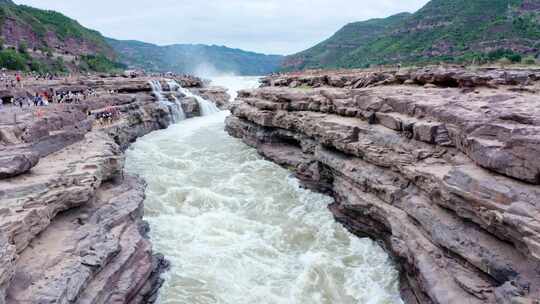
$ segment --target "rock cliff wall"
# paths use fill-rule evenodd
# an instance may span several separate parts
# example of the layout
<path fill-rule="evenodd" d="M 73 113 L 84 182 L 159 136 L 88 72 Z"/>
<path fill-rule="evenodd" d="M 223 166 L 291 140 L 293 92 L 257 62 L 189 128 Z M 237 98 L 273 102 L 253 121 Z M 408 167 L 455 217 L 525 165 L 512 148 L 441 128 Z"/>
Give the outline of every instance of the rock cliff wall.
<path fill-rule="evenodd" d="M 29 84 L 24 90 L 40 92 L 45 87 L 74 92 L 92 89 L 97 95 L 91 96 L 77 104 L 53 104 L 47 107 L 22 109 L 7 107 L 0 109 L 0 303 L 151 303 L 156 300 L 157 292 L 162 283 L 159 275 L 167 266 L 166 259 L 152 250 L 152 246 L 147 237 L 148 227 L 142 218 L 145 185 L 143 180 L 123 174 L 124 150 L 136 139 L 154 130 L 165 128 L 172 122 L 170 109 L 152 96 L 148 78 L 118 78 L 82 78 L 77 81 L 40 83 Z M 200 115 L 197 103 L 173 91 L 162 81 L 165 95 L 172 100 L 172 94 L 181 102 L 188 117 Z M 117 117 L 107 123 L 96 118 L 103 112 L 118 112 Z M 177 79 L 186 86 L 191 80 Z M 21 92 L 11 92 L 16 96 Z"/>
<path fill-rule="evenodd" d="M 396 261 L 401 270 L 403 299 L 408 303 L 537 303 L 540 298 L 540 170 L 538 159 L 540 152 L 540 80 L 538 71 L 525 70 L 505 71 L 496 70 L 424 69 L 420 70 L 373 72 L 360 71 L 287 75 L 278 75 L 264 79 L 262 88 L 241 92 L 231 108 L 232 115 L 227 119 L 226 128 L 229 133 L 256 148 L 265 157 L 294 171 L 307 187 L 333 195 L 336 202 L 329 207 L 336 218 L 355 234 L 378 239 Z"/>

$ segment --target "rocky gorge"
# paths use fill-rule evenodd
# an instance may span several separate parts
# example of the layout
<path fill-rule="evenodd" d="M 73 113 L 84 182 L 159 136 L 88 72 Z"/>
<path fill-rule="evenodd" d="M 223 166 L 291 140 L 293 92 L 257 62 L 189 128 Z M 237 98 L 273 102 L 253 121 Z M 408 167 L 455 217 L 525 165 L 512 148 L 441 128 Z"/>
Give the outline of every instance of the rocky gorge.
<path fill-rule="evenodd" d="M 401 271 L 401 293 L 405 303 L 539 303 L 540 293 L 540 148 L 540 70 L 510 69 L 467 69 L 460 67 L 433 67 L 424 69 L 321 71 L 273 75 L 264 79 L 262 88 L 241 91 L 233 104 L 225 125 L 228 133 L 257 149 L 261 155 L 293 171 L 306 187 L 332 195 L 335 201 L 330 207 L 335 218 L 355 234 L 376 239 L 394 259 Z"/>
<path fill-rule="evenodd" d="M 54 92 L 95 92 L 79 102 L 19 108 L 7 105 L 0 110 L 0 303 L 154 303 L 164 279 L 159 276 L 169 265 L 167 258 L 155 251 L 149 237 L 149 226 L 143 219 L 143 202 L 158 189 L 172 198 L 172 210 L 181 209 L 175 200 L 188 198 L 191 192 L 235 205 L 269 208 L 255 197 L 272 197 L 272 175 L 247 175 L 247 171 L 262 170 L 253 163 L 243 164 L 245 155 L 260 166 L 266 167 L 233 139 L 214 130 L 206 135 L 206 145 L 183 151 L 178 157 L 203 159 L 193 170 L 204 171 L 207 177 L 217 178 L 220 170 L 230 175 L 219 176 L 226 187 L 217 192 L 187 186 L 186 192 L 167 190 L 194 177 L 189 160 L 175 159 L 172 154 L 203 139 L 209 127 L 197 119 L 140 144 L 138 153 L 133 152 L 132 162 L 146 163 L 148 171 L 156 171 L 160 165 L 172 171 L 155 175 L 146 192 L 146 181 L 124 169 L 125 152 L 135 140 L 153 131 L 168 128 L 174 121 L 203 115 L 199 95 L 232 112 L 226 121 L 226 132 L 255 148 L 260 155 L 294 172 L 304 187 L 332 196 L 334 201 L 329 207 L 335 219 L 356 236 L 373 238 L 385 249 L 399 269 L 401 298 L 407 303 L 505 303 L 536 304 L 540 298 L 540 225 L 539 221 L 540 171 L 537 160 L 540 150 L 540 70 L 508 69 L 473 69 L 432 67 L 421 69 L 321 71 L 273 75 L 262 79 L 261 88 L 240 91 L 232 105 L 224 88 L 212 86 L 195 77 L 125 76 L 100 75 L 27 83 L 23 89 L 0 90 L 2 101 L 26 94 L 50 89 Z M 349 259 L 361 248 L 366 248 L 365 264 L 375 263 L 378 246 L 349 247 L 332 243 L 317 259 Z M 211 269 L 199 263 L 201 243 L 215 241 L 215 234 L 200 235 L 193 229 L 185 238 L 199 241 L 178 251 L 194 254 L 198 259 L 173 262 Z M 243 179 L 262 183 L 245 191 L 254 196 L 245 205 L 232 196 L 230 182 L 239 183 Z M 290 227 L 306 225 L 280 210 L 271 216 L 287 219 L 288 225 L 276 242 L 293 235 L 304 241 L 305 231 L 295 235 Z M 215 252 L 224 248 L 214 245 L 209 258 L 214 262 L 234 257 L 235 269 L 249 263 L 234 256 L 220 256 Z M 255 222 L 233 218 L 219 220 L 243 233 L 252 228 L 239 229 L 238 224 Z M 282 208 L 293 201 L 295 190 L 276 198 Z M 306 204 L 321 205 L 327 200 L 305 193 Z M 181 232 L 170 227 L 163 227 L 162 239 Z M 152 154 L 172 157 L 163 162 L 144 159 Z M 306 262 L 290 255 L 285 268 Z M 336 229 L 319 221 L 310 229 Z M 188 214 L 174 214 L 190 222 L 194 208 Z M 189 223 L 168 223 L 188 231 Z M 245 274 L 242 283 L 252 287 L 250 274 Z M 306 215 L 325 213 L 302 207 Z M 264 255 L 273 270 L 277 259 Z M 218 231 L 215 222 L 204 222 L 213 232 Z M 359 278 L 346 271 L 349 284 Z M 159 180 L 168 174 L 176 178 L 165 183 Z M 337 228 L 330 238 L 343 238 Z M 309 251 L 311 245 L 308 241 L 300 252 Z M 114 113 L 113 118 L 102 119 L 104 113 Z M 163 221 L 170 214 L 147 221 Z M 223 113 L 210 119 L 222 122 Z M 381 267 L 366 271 L 377 275 Z M 200 199 L 204 207 L 213 200 Z M 285 190 L 288 181 L 275 187 Z M 173 238 L 172 253 L 178 249 Z M 225 267 L 220 274 L 233 273 Z"/>
<path fill-rule="evenodd" d="M 149 226 L 143 221 L 143 202 L 145 198 L 145 183 L 142 179 L 123 173 L 124 151 L 138 138 L 155 130 L 166 128 L 174 121 L 173 106 L 180 107 L 186 118 L 201 115 L 201 108 L 196 98 L 186 96 L 171 86 L 170 81 L 159 77 L 130 77 L 95 75 L 76 79 L 44 81 L 26 84 L 24 89 L 3 90 L 0 94 L 4 101 L 20 95 L 47 90 L 77 93 L 91 90 L 95 93 L 80 102 L 68 104 L 51 104 L 47 107 L 18 108 L 8 105 L 0 109 L 0 303 L 154 303 L 162 280 L 159 274 L 167 268 L 168 263 L 162 255 L 153 251 L 147 235 Z M 192 77 L 175 77 L 175 81 L 184 88 L 207 92 L 207 96 L 222 104 L 229 98 L 224 88 L 208 87 L 199 79 Z M 163 91 L 153 93 L 150 81 L 158 82 Z M 113 118 L 102 119 L 102 113 L 115 113 Z"/>

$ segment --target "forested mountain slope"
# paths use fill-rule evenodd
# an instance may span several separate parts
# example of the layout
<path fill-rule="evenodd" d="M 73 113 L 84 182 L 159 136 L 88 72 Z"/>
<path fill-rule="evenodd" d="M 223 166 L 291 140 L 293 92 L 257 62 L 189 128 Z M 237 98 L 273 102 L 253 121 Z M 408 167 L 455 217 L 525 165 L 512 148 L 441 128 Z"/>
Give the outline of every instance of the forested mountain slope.
<path fill-rule="evenodd" d="M 515 62 L 528 56 L 532 58 L 538 56 L 540 45 L 540 0 L 432 0 L 414 14 L 400 14 L 383 19 L 376 19 L 349 24 L 327 40 L 312 48 L 286 58 L 282 67 L 289 70 L 311 68 L 355 68 L 378 64 L 432 62 L 444 61 L 449 62 L 487 62 L 506 57 Z"/>

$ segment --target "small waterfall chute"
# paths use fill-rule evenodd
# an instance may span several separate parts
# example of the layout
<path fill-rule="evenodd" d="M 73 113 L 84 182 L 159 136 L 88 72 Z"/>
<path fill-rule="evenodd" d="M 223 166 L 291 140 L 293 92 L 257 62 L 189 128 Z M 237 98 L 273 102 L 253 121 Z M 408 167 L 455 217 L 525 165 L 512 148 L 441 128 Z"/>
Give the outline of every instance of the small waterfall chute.
<path fill-rule="evenodd" d="M 174 80 L 168 80 L 167 82 L 171 89 L 179 92 L 188 97 L 191 97 L 196 99 L 199 105 L 201 113 L 201 116 L 205 116 L 220 112 L 220 109 L 212 102 L 207 100 L 200 96 L 194 94 L 190 91 L 188 89 L 184 88 Z"/>
<path fill-rule="evenodd" d="M 149 83 L 152 89 L 153 94 L 154 94 L 158 101 L 160 103 L 168 107 L 171 113 L 173 123 L 176 123 L 186 118 L 181 104 L 173 94 L 171 95 L 174 102 L 172 102 L 165 97 L 161 83 L 159 80 L 150 80 Z"/>
<path fill-rule="evenodd" d="M 178 106 L 179 110 L 180 121 L 186 119 L 186 116 L 181 103 L 178 99 L 176 95 L 173 93 L 177 91 L 176 84 L 177 86 L 176 82 L 170 80 L 166 80 L 167 83 L 171 92 L 170 96 L 173 100 L 174 103 Z"/>

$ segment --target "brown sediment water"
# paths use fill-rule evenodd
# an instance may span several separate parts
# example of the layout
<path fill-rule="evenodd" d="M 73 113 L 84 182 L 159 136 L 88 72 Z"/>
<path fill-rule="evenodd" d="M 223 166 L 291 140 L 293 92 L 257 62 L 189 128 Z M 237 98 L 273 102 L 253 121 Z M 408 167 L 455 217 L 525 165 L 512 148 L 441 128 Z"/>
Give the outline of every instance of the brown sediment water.
<path fill-rule="evenodd" d="M 332 202 L 331 198 L 301 188 L 288 171 L 260 157 L 255 150 L 226 134 L 224 130 L 224 120 L 228 113 L 221 112 L 207 116 L 182 121 L 164 130 L 155 132 L 140 139 L 127 153 L 126 171 L 141 175 L 148 183 L 145 216 L 151 227 L 150 235 L 156 250 L 164 254 L 172 263 L 172 269 L 164 275 L 166 280 L 160 295 L 159 303 L 285 303 L 402 303 L 399 294 L 398 272 L 386 253 L 373 240 L 356 238 L 335 221 L 326 206 Z"/>

